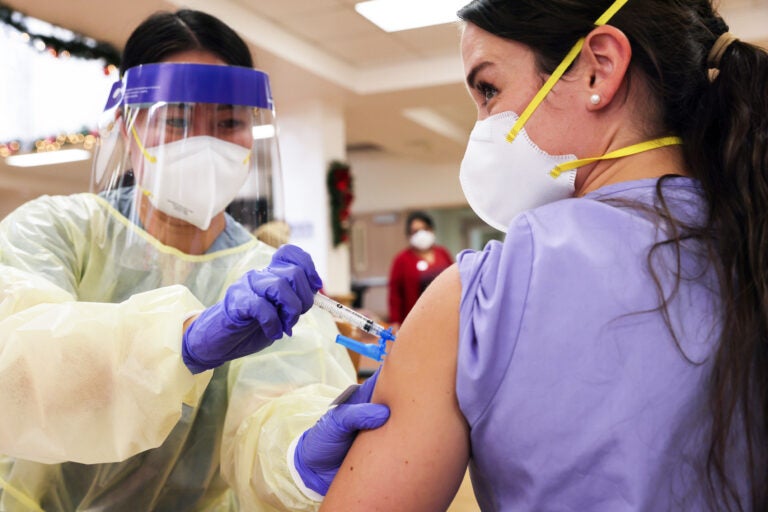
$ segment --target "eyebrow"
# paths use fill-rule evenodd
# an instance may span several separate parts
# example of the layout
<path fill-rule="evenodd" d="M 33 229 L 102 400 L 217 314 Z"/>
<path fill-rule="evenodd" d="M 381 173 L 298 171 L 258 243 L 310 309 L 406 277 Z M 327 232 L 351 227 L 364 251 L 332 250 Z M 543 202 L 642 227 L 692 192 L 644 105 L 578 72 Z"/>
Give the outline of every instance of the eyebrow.
<path fill-rule="evenodd" d="M 485 68 L 493 64 L 489 61 L 484 61 L 473 67 L 471 71 L 467 75 L 466 81 L 470 89 L 474 89 L 476 84 L 475 85 L 475 81 L 477 74 Z"/>

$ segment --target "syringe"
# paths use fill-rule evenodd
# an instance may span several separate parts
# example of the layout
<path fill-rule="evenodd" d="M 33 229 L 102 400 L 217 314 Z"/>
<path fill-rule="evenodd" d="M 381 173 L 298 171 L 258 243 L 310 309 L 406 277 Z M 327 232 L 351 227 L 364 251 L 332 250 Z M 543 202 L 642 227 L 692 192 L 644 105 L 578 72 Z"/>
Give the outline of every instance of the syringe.
<path fill-rule="evenodd" d="M 391 328 L 386 329 L 365 316 L 324 295 L 317 293 L 314 297 L 314 305 L 326 311 L 336 318 L 379 338 L 378 344 L 366 344 L 339 334 L 336 341 L 350 349 L 380 362 L 386 353 L 386 341 L 395 341 L 395 337 L 392 333 Z"/>
<path fill-rule="evenodd" d="M 328 312 L 337 319 L 348 323 L 366 332 L 378 337 L 384 337 L 391 340 L 395 340 L 391 332 L 367 317 L 340 303 L 324 295 L 317 293 L 314 297 L 314 305 Z"/>

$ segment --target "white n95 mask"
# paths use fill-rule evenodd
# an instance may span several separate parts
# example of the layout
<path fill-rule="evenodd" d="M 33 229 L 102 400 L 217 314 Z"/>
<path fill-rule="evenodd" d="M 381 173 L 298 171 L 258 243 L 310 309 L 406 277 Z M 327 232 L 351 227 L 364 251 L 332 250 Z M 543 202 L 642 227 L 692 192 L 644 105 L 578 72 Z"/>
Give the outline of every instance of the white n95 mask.
<path fill-rule="evenodd" d="M 550 155 L 538 147 L 530 138 L 523 127 L 511 143 L 506 138 L 519 118 L 516 113 L 507 111 L 477 122 L 470 135 L 465 155 L 460 167 L 460 183 L 469 204 L 479 217 L 494 228 L 506 232 L 509 224 L 516 215 L 526 210 L 572 196 L 575 190 L 576 169 L 562 172 L 555 179 L 550 172 L 560 164 L 577 159 L 576 155 Z"/>
<path fill-rule="evenodd" d="M 213 218 L 222 211 L 237 195 L 248 175 L 251 149 L 212 136 L 197 136 L 186 139 L 144 149 L 143 175 L 139 185 L 154 207 L 166 214 L 185 221 L 203 230 L 207 230 Z"/>
<path fill-rule="evenodd" d="M 434 245 L 435 241 L 435 235 L 433 232 L 426 230 L 419 230 L 411 236 L 409 241 L 410 241 L 411 246 L 420 251 L 425 251 L 429 249 Z"/>
<path fill-rule="evenodd" d="M 511 111 L 498 114 L 477 122 L 470 136 L 467 149 L 461 165 L 460 180 L 463 191 L 470 205 L 480 218 L 495 228 L 505 232 L 514 217 L 523 211 L 562 199 L 570 197 L 574 194 L 576 173 L 579 167 L 602 160 L 621 158 L 667 146 L 682 144 L 682 138 L 675 136 L 663 137 L 627 146 L 599 156 L 579 159 L 574 155 L 550 155 L 538 147 L 530 138 L 523 127 L 528 120 L 580 53 L 585 41 L 582 36 L 574 45 L 524 110 L 520 116 Z M 615 0 L 595 22 L 596 26 L 605 25 L 628 0 Z"/>

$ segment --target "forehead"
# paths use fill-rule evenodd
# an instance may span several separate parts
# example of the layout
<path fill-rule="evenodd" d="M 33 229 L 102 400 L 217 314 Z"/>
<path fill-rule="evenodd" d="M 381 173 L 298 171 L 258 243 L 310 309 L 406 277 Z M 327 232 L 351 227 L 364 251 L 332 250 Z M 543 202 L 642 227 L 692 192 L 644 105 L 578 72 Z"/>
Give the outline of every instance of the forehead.
<path fill-rule="evenodd" d="M 182 63 L 196 63 L 203 64 L 228 65 L 223 60 L 213 53 L 203 50 L 188 50 L 174 53 L 166 57 L 162 62 L 173 63 L 173 62 Z"/>
<path fill-rule="evenodd" d="M 502 38 L 488 32 L 471 23 L 466 23 L 462 32 L 461 43 L 461 53 L 465 71 L 467 75 L 474 69 L 485 66 L 491 66 L 514 72 L 523 67 L 531 68 L 534 63 L 534 55 L 527 46 L 512 40 Z"/>

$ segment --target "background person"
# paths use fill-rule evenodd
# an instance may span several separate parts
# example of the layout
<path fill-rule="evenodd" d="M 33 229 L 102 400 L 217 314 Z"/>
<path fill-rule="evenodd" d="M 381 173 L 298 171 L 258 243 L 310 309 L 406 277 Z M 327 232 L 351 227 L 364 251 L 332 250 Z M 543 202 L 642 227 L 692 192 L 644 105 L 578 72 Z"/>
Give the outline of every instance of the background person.
<path fill-rule="evenodd" d="M 443 247 L 435 243 L 434 222 L 431 216 L 422 211 L 415 211 L 408 215 L 405 225 L 405 231 L 409 241 L 409 247 L 397 254 L 392 263 L 389 276 L 388 287 L 389 322 L 396 331 L 421 294 L 437 275 L 453 263 L 453 259 L 448 251 Z"/>
<path fill-rule="evenodd" d="M 292 482 L 288 451 L 290 442 L 327 410 L 329 401 L 356 378 L 345 349 L 335 344 L 335 322 L 324 312 L 311 308 L 313 296 L 322 284 L 308 255 L 296 247 L 284 246 L 277 251 L 260 242 L 223 210 L 249 179 L 261 183 L 279 170 L 275 139 L 253 141 L 253 125 L 272 123 L 274 114 L 266 74 L 253 69 L 248 47 L 227 25 L 203 12 L 184 10 L 153 15 L 138 26 L 125 45 L 120 83 L 109 98 L 109 125 L 102 131 L 102 146 L 94 161 L 94 193 L 39 198 L 21 206 L 0 224 L 0 454 L 0 511 L 145 510 L 311 510 L 317 507 Z M 274 201 L 269 188 L 259 190 L 258 205 Z M 322 453 L 306 464 L 323 463 Z"/>
<path fill-rule="evenodd" d="M 391 419 L 381 428 L 358 436 L 327 495 L 322 510 L 445 511 L 468 465 L 481 510 L 559 511 L 768 510 L 767 451 L 768 278 L 765 245 L 768 163 L 768 57 L 764 51 L 735 39 L 708 0 L 518 0 L 474 0 L 458 13 L 466 21 L 461 46 L 467 83 L 478 112 L 459 177 L 472 208 L 489 223 L 508 230 L 503 243 L 491 242 L 481 252 L 467 251 L 429 287 L 405 321 L 382 370 L 372 399 L 391 407 Z"/>

